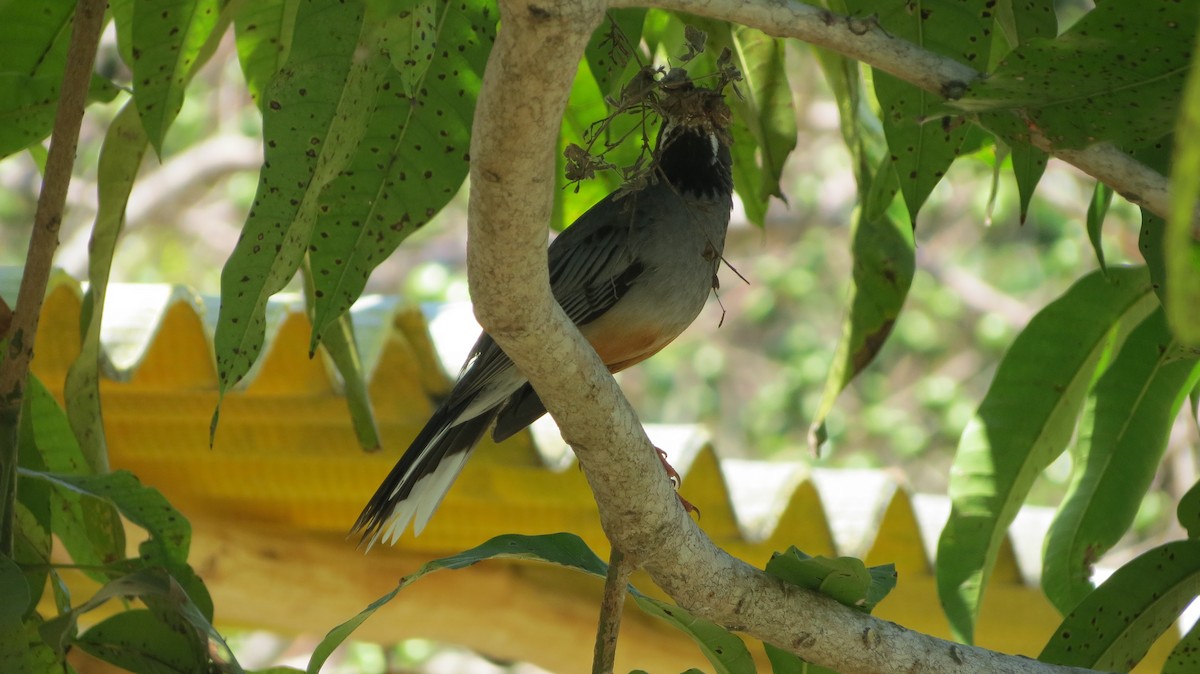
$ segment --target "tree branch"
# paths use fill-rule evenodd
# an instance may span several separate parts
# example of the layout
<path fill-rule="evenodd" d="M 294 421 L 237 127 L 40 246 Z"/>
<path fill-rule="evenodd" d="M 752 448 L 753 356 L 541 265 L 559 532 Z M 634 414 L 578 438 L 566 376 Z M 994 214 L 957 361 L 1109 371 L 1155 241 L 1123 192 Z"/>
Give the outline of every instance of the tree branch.
<path fill-rule="evenodd" d="M 598 356 L 558 306 L 550 292 L 545 248 L 555 179 L 553 153 L 572 78 L 587 40 L 606 8 L 597 0 L 501 0 L 501 30 L 490 56 L 477 106 L 472 136 L 469 214 L 468 271 L 477 319 L 531 381 L 577 455 L 597 501 L 603 527 L 616 548 L 638 553 L 637 562 L 682 606 L 710 620 L 791 650 L 804 658 L 845 672 L 1082 672 L 929 637 L 845 607 L 827 597 L 786 584 L 720 551 L 683 511 L 636 416 Z M 714 8 L 727 8 L 720 16 L 751 23 L 747 2 L 680 6 L 676 8 L 718 16 Z M 758 6 L 760 24 L 768 18 L 785 26 L 797 4 Z"/>
<path fill-rule="evenodd" d="M 6 353 L 0 364 L 0 553 L 11 556 L 16 486 L 17 441 L 24 387 L 32 357 L 41 309 L 46 291 L 58 238 L 95 56 L 103 24 L 106 0 L 79 0 L 74 15 L 73 26 L 46 165 L 21 283 L 11 322 L 4 336 Z"/>
<path fill-rule="evenodd" d="M 640 7 L 650 5 L 667 10 L 690 13 L 749 26 L 773 36 L 795 38 L 860 61 L 950 101 L 960 97 L 971 82 L 982 76 L 980 72 L 953 59 L 928 51 L 917 45 L 886 33 L 873 19 L 849 17 L 791 0 L 768 2 L 754 0 L 611 0 L 610 7 Z M 1066 149 L 1057 147 L 1041 133 L 1031 129 L 1030 144 L 1068 163 L 1109 186 L 1128 200 L 1165 219 L 1170 216 L 1169 182 L 1166 177 L 1108 143 L 1098 143 L 1082 149 Z M 1193 217 L 1193 232 L 1200 232 L 1199 214 Z"/>

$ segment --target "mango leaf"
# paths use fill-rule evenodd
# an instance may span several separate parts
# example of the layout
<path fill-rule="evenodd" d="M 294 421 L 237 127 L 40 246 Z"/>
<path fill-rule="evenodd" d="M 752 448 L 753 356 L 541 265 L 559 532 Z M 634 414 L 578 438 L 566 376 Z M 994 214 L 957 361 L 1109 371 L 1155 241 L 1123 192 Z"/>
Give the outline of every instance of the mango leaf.
<path fill-rule="evenodd" d="M 1184 527 L 1191 538 L 1200 539 L 1200 482 L 1196 482 L 1185 494 L 1180 500 L 1177 510 L 1177 517 L 1180 525 Z"/>
<path fill-rule="evenodd" d="M 1163 666 L 1161 674 L 1187 674 L 1200 671 L 1200 623 L 1196 623 L 1175 646 Z"/>
<path fill-rule="evenodd" d="M 415 572 L 402 578 L 398 586 L 375 601 L 354 617 L 331 630 L 314 649 L 307 668 L 307 674 L 318 674 L 332 652 L 378 609 L 390 601 L 403 589 L 427 574 L 444 569 L 461 569 L 489 559 L 516 559 L 546 562 L 571 568 L 602 578 L 606 576 L 607 566 L 577 535 L 564 533 L 533 536 L 508 534 L 495 537 L 472 549 L 427 563 Z M 631 586 L 627 588 L 642 610 L 667 620 L 694 639 L 719 673 L 748 674 L 754 672 L 753 661 L 741 640 L 718 626 L 693 616 L 685 610 L 646 597 Z"/>
<path fill-rule="evenodd" d="M 1175 150 L 1171 167 L 1171 204 L 1165 235 L 1167 286 L 1167 312 L 1172 328 L 1181 340 L 1192 346 L 1200 346 L 1200 273 L 1200 194 L 1200 68 L 1194 66 L 1200 62 L 1200 49 L 1198 49 L 1187 82 L 1175 129 Z M 1191 26 L 1195 31 L 1197 19 L 1193 15 Z"/>
<path fill-rule="evenodd" d="M 181 108 L 186 87 L 198 65 L 203 63 L 211 53 L 211 48 L 205 54 L 205 46 L 215 34 L 218 38 L 225 28 L 219 17 L 230 0 L 139 0 L 133 4 L 131 39 L 132 70 L 135 100 L 147 137 L 161 156 L 163 137 Z"/>
<path fill-rule="evenodd" d="M 571 184 L 566 181 L 564 151 L 569 144 L 585 146 L 593 134 L 597 136 L 597 142 L 606 144 L 616 141 L 627 129 L 623 123 L 620 128 L 597 134 L 593 129 L 594 123 L 605 118 L 610 112 L 587 62 L 580 62 L 572 87 L 568 106 L 565 112 L 559 137 L 559 150 L 556 156 L 556 175 L 561 187 L 556 190 L 551 225 L 556 230 L 565 229 L 587 210 L 621 185 L 623 177 L 616 171 L 600 171 L 592 178 Z M 636 152 L 632 152 L 634 143 L 624 143 L 612 151 L 607 160 L 619 166 L 627 166 L 636 160 Z M 615 123 L 628 121 L 620 118 Z"/>
<path fill-rule="evenodd" d="M 22 479 L 19 491 L 43 495 L 52 506 L 49 510 L 52 524 L 47 526 L 59 539 L 75 562 L 85 566 L 85 573 L 101 583 L 111 576 L 95 567 L 109 566 L 125 556 L 124 529 L 117 510 L 112 504 L 69 490 L 54 489 L 49 483 Z M 25 394 L 25 413 L 22 418 L 22 468 L 34 471 L 83 476 L 92 473 L 87 458 L 83 455 L 66 416 L 51 393 L 34 377 L 30 377 Z"/>
<path fill-rule="evenodd" d="M 738 636 L 711 622 L 694 616 L 689 612 L 675 605 L 633 591 L 633 599 L 644 612 L 666 621 L 690 637 L 697 645 L 718 674 L 754 674 L 756 670 L 752 657 L 744 643 Z"/>
<path fill-rule="evenodd" d="M 1111 268 L 1107 279 L 1099 270 L 1088 275 L 1040 311 L 1022 331 L 1000 363 L 987 394 L 961 436 L 950 478 L 951 516 L 939 540 L 937 571 L 939 595 L 955 636 L 970 643 L 982 595 L 1006 531 L 1037 476 L 1066 448 L 1076 424 L 1082 402 L 1102 358 L 1118 350 L 1125 337 L 1157 304 L 1144 268 Z"/>
<path fill-rule="evenodd" d="M 56 75 L 61 79 L 66 61 L 66 55 L 76 3 L 71 0 L 46 0 L 38 3 L 8 2 L 0 3 L 0 41 L 5 47 L 0 53 L 0 71 L 34 75 L 41 73 Z"/>
<path fill-rule="evenodd" d="M 295 273 L 309 245 L 321 191 L 346 168 L 364 132 L 382 69 L 391 64 L 380 58 L 376 27 L 365 23 L 362 2 L 339 3 L 334 0 L 304 0 L 297 11 L 292 49 L 285 64 L 270 81 L 264 96 L 264 164 L 259 177 L 258 190 L 240 238 L 222 272 L 222 300 L 214 342 L 221 397 L 242 378 L 257 359 L 265 338 L 266 298 L 282 289 Z M 355 59 L 360 49 L 367 57 Z"/>
<path fill-rule="evenodd" d="M 1164 544 L 1148 551 L 1123 566 L 1068 614 L 1038 657 L 1042 662 L 1112 671 L 1128 671 L 1139 662 L 1153 643 L 1200 593 L 1200 540 L 1185 540 Z"/>
<path fill-rule="evenodd" d="M 4 45 L 0 58 L 0 158 L 43 140 L 50 133 L 57 104 L 59 87 L 65 68 L 75 2 L 67 0 L 47 0 L 35 3 L 19 2 L 0 3 L 0 44 Z M 94 76 L 89 91 L 88 102 L 111 101 L 119 90 L 104 77 Z"/>
<path fill-rule="evenodd" d="M 57 617 L 42 624 L 39 631 L 45 641 L 62 649 L 74 633 L 80 616 L 97 608 L 111 599 L 123 599 L 138 598 L 150 607 L 156 620 L 163 622 L 194 645 L 200 653 L 206 653 L 220 670 L 229 674 L 239 674 L 243 671 L 223 639 L 211 624 L 211 605 L 204 607 L 199 606 L 174 576 L 161 566 L 142 568 L 108 582 L 86 601 Z M 107 633 L 124 633 L 129 626 L 119 623 Z"/>
<path fill-rule="evenodd" d="M 367 65 L 377 79 L 377 90 L 363 100 L 369 111 L 364 132 L 345 170 L 321 192 L 308 252 L 312 263 L 315 292 L 313 347 L 330 325 L 358 299 L 371 272 L 409 235 L 425 224 L 452 199 L 468 174 L 470 133 L 476 98 L 494 35 L 495 20 L 489 3 L 478 0 L 464 4 L 440 0 L 435 3 L 434 25 L 418 27 L 419 15 L 388 11 L 383 18 L 367 20 L 376 26 L 379 49 L 386 50 L 392 59 Z M 419 78 L 390 66 L 412 58 L 399 58 L 397 50 L 414 47 L 410 34 L 426 29 L 436 35 L 437 48 L 417 54 L 427 60 Z"/>
<path fill-rule="evenodd" d="M 6 630 L 20 624 L 30 604 L 32 597 L 29 585 L 21 567 L 10 557 L 0 554 L 0 595 L 6 599 L 0 606 L 0 630 Z"/>
<path fill-rule="evenodd" d="M 886 341 L 903 306 L 915 272 L 914 241 L 911 228 L 898 223 L 877 205 L 891 202 L 897 189 L 890 159 L 885 157 L 879 169 L 873 176 L 864 172 L 859 175 L 860 191 L 866 189 L 868 195 L 863 206 L 858 209 L 852 233 L 852 281 L 847 313 L 843 320 L 842 333 L 817 411 L 810 426 L 809 440 L 812 450 L 817 451 L 826 439 L 825 420 L 841 391 L 874 360 Z M 870 216 L 873 210 L 881 211 L 875 219 Z"/>
<path fill-rule="evenodd" d="M 994 70 L 997 64 L 1012 50 L 1036 38 L 1054 38 L 1057 34 L 1057 22 L 1053 0 L 1003 0 L 994 4 L 995 36 L 992 42 L 992 52 L 987 71 Z M 1048 158 L 1045 152 L 1028 144 L 1009 139 L 1012 170 L 1017 184 L 1019 199 L 1019 221 L 1023 224 L 1026 220 L 1033 194 L 1045 170 Z"/>
<path fill-rule="evenodd" d="M 19 475 L 25 479 L 41 481 L 53 486 L 66 503 L 75 494 L 102 500 L 115 506 L 126 519 L 144 529 L 151 535 L 141 546 L 148 560 L 159 563 L 186 563 L 191 533 L 190 525 L 184 517 L 168 503 L 158 490 L 142 485 L 134 475 L 126 471 L 117 471 L 103 475 L 75 475 L 20 469 Z"/>
<path fill-rule="evenodd" d="M 641 43 L 643 26 L 647 11 L 643 8 L 618 8 L 609 10 L 606 14 L 606 20 L 594 34 L 585 49 L 585 58 L 592 81 L 602 96 L 616 96 L 619 92 L 622 77 L 629 74 L 638 64 L 631 58 Z"/>
<path fill-rule="evenodd" d="M 884 132 L 911 221 L 915 226 L 917 214 L 932 190 L 940 181 L 957 155 L 968 133 L 968 126 L 946 116 L 941 98 L 876 69 L 874 76 L 875 92 L 881 108 Z M 994 3 L 984 0 L 951 1 L 947 0 L 927 0 L 919 4 L 891 3 L 884 7 L 870 0 L 851 0 L 846 4 L 853 13 L 865 15 L 876 13 L 880 25 L 889 33 L 976 68 L 984 68 L 990 54 Z"/>
<path fill-rule="evenodd" d="M 1013 51 L 988 77 L 973 81 L 964 96 L 951 104 L 969 112 L 1020 109 L 1027 123 L 1036 127 L 1053 142 L 1064 147 L 1081 147 L 1104 139 L 1129 148 L 1141 147 L 1173 130 L 1179 96 L 1190 62 L 1200 10 L 1196 3 L 1157 3 L 1151 12 L 1138 0 L 1103 1 L 1059 37 L 1030 40 Z"/>
<path fill-rule="evenodd" d="M 1051 38 L 1057 35 L 1057 18 L 1055 13 L 1053 0 L 1002 0 L 993 5 L 994 29 L 995 36 L 992 42 L 992 57 L 986 70 L 993 70 L 1002 57 L 1021 45 L 1037 37 Z"/>
<path fill-rule="evenodd" d="M 206 670 L 207 658 L 187 632 L 181 633 L 144 608 L 121 612 L 102 621 L 83 633 L 74 642 L 79 648 L 99 659 L 130 671 L 157 674 L 185 674 Z"/>
<path fill-rule="evenodd" d="M 1042 586 L 1047 596 L 1063 614 L 1070 610 L 1091 591 L 1092 564 L 1115 545 L 1132 523 L 1159 466 L 1172 427 L 1184 400 L 1200 378 L 1200 369 L 1194 360 L 1182 360 L 1173 355 L 1174 341 L 1160 307 L 1135 329 L 1091 392 L 1084 409 L 1081 431 L 1072 450 L 1076 472 L 1047 536 L 1043 557 Z"/>
<path fill-rule="evenodd" d="M 258 0 L 245 4 L 233 17 L 239 62 L 251 96 L 261 111 L 263 107 L 263 94 L 271 79 L 286 60 L 291 47 L 292 35 L 300 0 Z"/>
<path fill-rule="evenodd" d="M 25 621 L 13 629 L 0 629 L 0 662 L 4 663 L 6 668 L 14 672 L 46 672 L 63 671 L 63 656 L 45 643 L 39 634 L 39 622 L 35 619 Z"/>
<path fill-rule="evenodd" d="M 1086 217 L 1086 230 L 1097 260 L 1101 270 L 1107 272 L 1101 237 L 1103 224 L 1113 197 L 1113 190 L 1103 183 L 1097 182 L 1090 201 Z"/>
<path fill-rule="evenodd" d="M 1164 243 L 1166 223 L 1163 219 L 1143 208 L 1140 213 L 1142 221 L 1139 236 L 1139 249 L 1146 264 L 1149 272 L 1153 288 L 1161 303 L 1166 307 L 1166 273 Z"/>
<path fill-rule="evenodd" d="M 107 448 L 101 411 L 99 380 L 101 361 L 100 332 L 112 262 L 117 240 L 123 226 L 126 205 L 148 144 L 134 101 L 129 100 L 108 127 L 100 154 L 97 179 L 98 205 L 89 246 L 89 281 L 81 319 L 83 330 L 79 355 L 68 371 L 64 393 L 71 427 L 93 472 L 104 472 L 108 470 Z"/>
<path fill-rule="evenodd" d="M 851 557 L 827 558 L 822 556 L 810 557 L 793 546 L 784 552 L 773 554 L 766 566 L 766 572 L 793 584 L 826 594 L 841 603 L 868 613 L 895 587 L 897 577 L 894 565 L 889 564 L 868 569 L 861 560 Z"/>
<path fill-rule="evenodd" d="M 42 73 L 35 75 L 7 72 L 0 72 L 0 158 L 21 150 L 47 137 L 51 131 L 58 101 L 58 95 L 62 73 Z M 100 101 L 107 102 L 114 99 L 119 90 L 106 79 L 94 77 L 89 88 L 87 99 L 89 103 Z"/>
<path fill-rule="evenodd" d="M 21 568 L 28 597 L 21 620 L 27 620 L 35 613 L 45 589 L 47 577 L 51 575 L 50 556 L 52 541 L 48 525 L 43 523 L 26 505 L 26 494 L 22 491 L 15 510 L 13 559 Z M 5 590 L 0 596 L 17 598 L 19 593 L 9 594 Z M 0 626 L 0 633 L 5 630 Z M 47 521 L 50 514 L 46 513 Z"/>

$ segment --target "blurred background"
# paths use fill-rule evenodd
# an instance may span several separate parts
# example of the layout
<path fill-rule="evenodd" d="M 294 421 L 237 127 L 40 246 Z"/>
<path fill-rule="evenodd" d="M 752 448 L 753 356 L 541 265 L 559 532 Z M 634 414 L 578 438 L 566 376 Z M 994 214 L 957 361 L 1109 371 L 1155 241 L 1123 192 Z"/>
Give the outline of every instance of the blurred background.
<path fill-rule="evenodd" d="M 800 137 L 782 185 L 789 201 L 773 203 L 764 229 L 747 224 L 736 208 L 725 255 L 733 270 L 722 269 L 720 293 L 686 334 L 655 358 L 620 376 L 622 386 L 645 422 L 700 423 L 713 435 L 714 445 L 729 457 L 795 461 L 830 467 L 886 468 L 915 492 L 942 493 L 958 437 L 984 393 L 999 357 L 1034 313 L 1097 264 L 1083 224 L 1094 181 L 1053 160 L 1023 224 L 1018 219 L 1016 186 L 1007 172 L 995 178 L 995 153 L 989 148 L 959 160 L 925 205 L 916 226 L 917 270 L 906 307 L 881 355 L 842 395 L 828 421 L 829 442 L 819 457 L 808 446 L 807 435 L 839 337 L 850 275 L 849 234 L 857 193 L 835 106 L 808 46 L 793 44 L 789 56 Z M 159 158 L 149 157 L 131 198 L 125 230 L 112 271 L 113 282 L 186 284 L 205 296 L 219 294 L 220 269 L 232 249 L 254 195 L 261 156 L 261 119 L 244 86 L 231 35 L 195 81 Z M 397 294 L 414 302 L 462 302 L 470 300 L 464 272 L 465 190 L 435 221 L 415 234 L 373 275 L 367 293 Z M 92 106 L 85 120 L 57 265 L 77 279 L 86 279 L 88 239 L 96 205 L 95 168 L 103 133 L 119 105 Z M 504 666 L 417 639 L 390 647 L 353 643 L 341 654 L 344 671 L 534 672 L 527 666 Z M 1156 487 L 1146 498 L 1123 556 L 1170 538 L 1173 503 L 1195 481 L 1194 426 L 1179 423 Z M 22 265 L 40 183 L 39 158 L 29 153 L 0 162 L 0 265 Z M 1137 263 L 1138 211 L 1117 196 L 1104 227 L 1102 244 L 1109 264 Z M 230 640 L 248 667 L 277 662 L 304 665 L 306 644 L 259 633 L 242 633 Z M 1066 453 L 1038 481 L 1030 503 L 1056 506 L 1071 472 Z M 98 68 L 123 69 L 110 33 Z"/>

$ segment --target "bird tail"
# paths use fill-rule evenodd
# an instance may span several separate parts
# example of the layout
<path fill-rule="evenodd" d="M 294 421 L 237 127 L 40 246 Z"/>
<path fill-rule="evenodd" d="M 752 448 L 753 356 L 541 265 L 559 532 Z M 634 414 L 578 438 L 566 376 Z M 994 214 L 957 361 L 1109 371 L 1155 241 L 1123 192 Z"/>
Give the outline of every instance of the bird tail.
<path fill-rule="evenodd" d="M 437 410 L 382 483 L 355 522 L 350 533 L 361 533 L 360 545 L 367 543 L 367 551 L 382 537 L 384 543 L 395 543 L 412 521 L 415 535 L 419 535 L 457 477 L 471 452 L 496 417 L 498 409 L 490 410 L 466 421 L 457 421 L 461 406 L 442 407 Z"/>

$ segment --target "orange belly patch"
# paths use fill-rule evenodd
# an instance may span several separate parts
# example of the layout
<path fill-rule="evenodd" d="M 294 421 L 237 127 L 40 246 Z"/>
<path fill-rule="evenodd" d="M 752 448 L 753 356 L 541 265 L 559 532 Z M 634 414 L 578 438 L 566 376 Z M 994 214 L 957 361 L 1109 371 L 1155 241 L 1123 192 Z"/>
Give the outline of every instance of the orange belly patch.
<path fill-rule="evenodd" d="M 588 340 L 611 372 L 618 372 L 642 361 L 658 352 L 674 337 L 665 336 L 660 329 L 645 325 L 623 323 L 611 312 L 580 328 L 581 332 Z"/>

